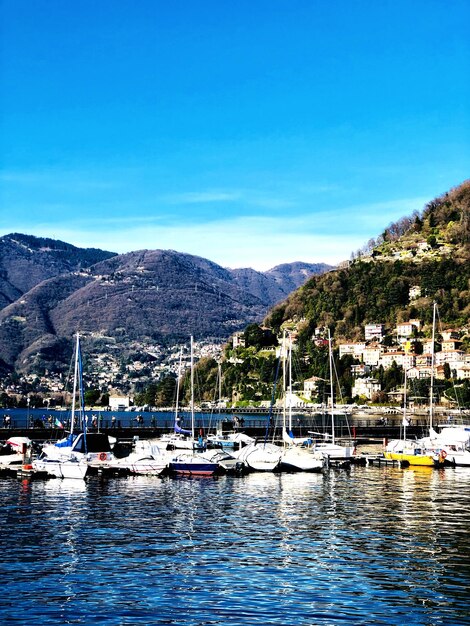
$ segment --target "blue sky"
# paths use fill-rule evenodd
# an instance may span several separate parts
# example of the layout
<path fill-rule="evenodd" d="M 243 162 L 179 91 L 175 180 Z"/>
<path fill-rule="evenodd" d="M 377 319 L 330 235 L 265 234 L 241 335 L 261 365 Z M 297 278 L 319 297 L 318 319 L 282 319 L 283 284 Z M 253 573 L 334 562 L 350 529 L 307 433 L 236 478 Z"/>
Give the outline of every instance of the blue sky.
<path fill-rule="evenodd" d="M 382 232 L 390 222 L 422 208 L 426 202 L 470 177 L 470 47 L 468 33 L 470 5 L 466 0 L 387 1 L 259 0 L 230 2 L 207 0 L 79 0 L 0 0 L 0 235 L 17 232 L 56 238 L 84 247 L 97 247 L 118 252 L 142 249 L 173 249 L 206 257 L 224 266 L 266 269 L 284 261 L 337 262 L 350 257 L 351 252 Z"/>

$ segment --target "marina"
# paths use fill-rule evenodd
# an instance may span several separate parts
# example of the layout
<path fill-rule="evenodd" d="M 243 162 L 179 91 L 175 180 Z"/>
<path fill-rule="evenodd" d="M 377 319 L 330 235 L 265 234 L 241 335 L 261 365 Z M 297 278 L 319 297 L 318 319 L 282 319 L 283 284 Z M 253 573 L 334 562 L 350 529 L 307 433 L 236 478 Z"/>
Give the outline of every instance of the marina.
<path fill-rule="evenodd" d="M 125 459 L 134 449 L 137 441 L 139 447 L 156 444 L 161 450 L 179 448 L 192 450 L 191 437 L 182 433 L 172 435 L 174 424 L 174 412 L 144 413 L 141 421 L 131 412 L 114 412 L 101 417 L 93 427 L 95 412 L 86 410 L 83 417 L 88 424 L 87 435 L 92 440 L 111 441 L 111 448 L 107 443 L 102 449 L 95 446 L 94 462 L 104 470 L 109 469 L 109 460 L 116 454 L 122 469 L 126 464 Z M 206 446 L 216 452 L 219 448 L 231 456 L 233 449 L 246 448 L 248 443 L 277 444 L 278 448 L 289 447 L 289 441 L 282 433 L 282 414 L 273 416 L 269 437 L 265 440 L 267 417 L 248 413 L 236 419 L 229 413 L 211 413 L 195 412 L 195 430 Z M 351 454 L 343 461 L 353 464 L 387 465 L 383 454 L 385 446 L 390 439 L 399 439 L 402 431 L 401 416 L 390 414 L 385 424 L 378 413 L 366 419 L 352 417 L 343 420 L 335 418 L 336 424 L 335 434 L 338 442 L 348 441 L 354 444 Z M 57 449 L 54 444 L 66 435 L 69 424 L 66 412 L 54 411 L 46 415 L 43 411 L 36 409 L 27 410 L 14 409 L 8 411 L 11 417 L 8 428 L 0 428 L 0 443 L 12 438 L 31 442 L 31 452 L 37 457 L 42 449 L 52 452 Z M 311 448 L 312 443 L 318 452 L 323 452 L 332 465 L 338 465 L 338 459 L 331 455 L 331 450 L 328 446 L 331 418 L 322 414 L 313 416 L 297 413 L 293 415 L 295 440 L 298 444 L 303 441 Z M 460 437 L 468 437 L 463 430 L 458 428 L 458 421 L 456 417 L 450 423 L 448 419 L 437 427 L 446 435 L 443 440 L 446 445 L 452 443 L 452 432 L 458 433 Z M 427 435 L 427 421 L 425 417 L 421 420 L 415 419 L 413 425 L 407 427 L 408 436 L 419 442 Z M 11 473 L 11 468 L 5 467 L 8 462 L 0 454 L 0 473 Z M 182 410 L 179 424 L 187 424 L 192 416 Z M 450 465 L 460 458 L 451 452 L 444 465 Z M 405 468 L 408 464 L 404 461 L 389 464 Z M 166 468 L 168 462 L 159 458 L 159 464 Z M 465 447 L 463 439 L 458 445 Z"/>

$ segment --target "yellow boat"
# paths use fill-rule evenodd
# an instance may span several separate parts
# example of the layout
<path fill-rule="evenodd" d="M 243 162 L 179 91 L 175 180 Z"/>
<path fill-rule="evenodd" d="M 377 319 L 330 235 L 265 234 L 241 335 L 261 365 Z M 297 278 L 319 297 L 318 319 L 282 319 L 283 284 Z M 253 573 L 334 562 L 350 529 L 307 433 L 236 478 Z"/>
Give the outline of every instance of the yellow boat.
<path fill-rule="evenodd" d="M 388 443 L 384 452 L 384 457 L 387 459 L 394 460 L 402 462 L 406 462 L 413 466 L 442 467 L 444 464 L 445 456 L 441 454 L 439 455 L 424 451 L 416 442 L 403 440 L 393 440 Z"/>

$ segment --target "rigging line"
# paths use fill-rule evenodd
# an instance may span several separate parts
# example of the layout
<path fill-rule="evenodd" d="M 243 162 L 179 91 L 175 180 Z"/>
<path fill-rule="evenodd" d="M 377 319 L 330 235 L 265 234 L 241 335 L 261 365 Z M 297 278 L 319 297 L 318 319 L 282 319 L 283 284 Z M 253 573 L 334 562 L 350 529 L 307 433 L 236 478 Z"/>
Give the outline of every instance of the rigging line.
<path fill-rule="evenodd" d="M 68 393 L 71 393 L 70 389 L 72 378 L 72 373 L 74 365 L 74 350 L 72 350 L 72 352 L 69 364 L 69 369 L 66 378 L 64 386 L 64 401 L 66 405 L 67 403 L 66 399 Z"/>
<path fill-rule="evenodd" d="M 273 386 L 270 408 L 267 421 L 264 441 L 264 445 L 266 445 L 269 433 L 270 424 L 273 414 L 273 409 L 275 398 L 276 388 L 278 380 L 280 365 L 281 361 L 281 357 L 279 357 L 277 363 L 275 378 Z"/>
<path fill-rule="evenodd" d="M 85 450 L 85 453 L 88 453 L 87 446 L 87 442 L 86 435 L 87 427 L 85 414 L 84 410 L 85 404 L 84 400 L 83 377 L 83 366 L 81 348 L 78 338 L 77 339 L 78 345 L 79 383 L 80 409 L 79 413 L 81 418 L 84 437 L 83 438 Z"/>
<path fill-rule="evenodd" d="M 208 432 L 210 432 L 212 428 L 212 419 L 214 415 L 214 410 L 217 397 L 219 401 L 218 406 L 219 416 L 220 414 L 220 404 L 221 372 L 221 367 L 220 363 L 217 363 L 217 372 L 214 391 L 213 394 L 213 399 L 212 401 L 210 415 L 208 427 Z"/>
<path fill-rule="evenodd" d="M 341 404 L 343 404 L 344 405 L 340 382 L 339 381 L 339 376 L 336 368 L 336 364 L 332 355 L 333 372 L 336 379 L 336 385 L 339 393 L 338 394 L 341 400 Z M 348 433 L 350 437 L 352 436 L 349 421 L 346 414 L 346 426 L 347 424 Z M 334 398 L 331 399 L 332 403 L 333 403 Z"/>

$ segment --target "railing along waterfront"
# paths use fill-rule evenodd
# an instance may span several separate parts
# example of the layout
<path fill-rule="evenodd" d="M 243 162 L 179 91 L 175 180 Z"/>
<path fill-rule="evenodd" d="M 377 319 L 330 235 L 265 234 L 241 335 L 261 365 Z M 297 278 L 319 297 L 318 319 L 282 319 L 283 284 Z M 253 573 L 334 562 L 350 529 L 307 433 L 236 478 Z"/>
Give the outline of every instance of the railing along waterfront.
<path fill-rule="evenodd" d="M 92 431 L 102 430 L 120 437 L 131 437 L 137 435 L 143 437 L 155 437 L 172 430 L 174 423 L 174 416 L 170 411 L 147 412 L 138 413 L 134 412 L 87 411 L 88 429 Z M 60 438 L 69 426 L 70 413 L 65 411 L 46 411 L 35 409 L 28 410 L 14 409 L 0 412 L 0 439 L 4 440 L 13 435 L 23 434 L 39 440 Z M 365 415 L 362 411 L 358 414 L 335 414 L 335 436 L 344 439 L 380 441 L 385 438 L 394 438 L 400 436 L 402 416 L 398 414 L 369 413 Z M 206 432 L 215 430 L 218 424 L 225 430 L 237 429 L 255 437 L 264 435 L 268 413 L 264 409 L 264 413 L 258 412 L 239 411 L 230 413 L 197 412 L 195 416 L 195 427 Z M 322 434 L 331 432 L 331 414 L 315 412 L 293 413 L 293 432 L 295 436 L 308 436 L 313 434 L 317 438 Z M 411 424 L 407 429 L 408 437 L 421 436 L 429 425 L 426 413 L 410 415 Z M 273 423 L 274 437 L 280 434 L 282 423 L 282 412 L 275 410 Z M 182 411 L 180 425 L 186 426 L 189 422 L 189 415 Z M 8 424 L 5 421 L 5 415 L 9 416 Z"/>

